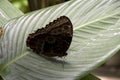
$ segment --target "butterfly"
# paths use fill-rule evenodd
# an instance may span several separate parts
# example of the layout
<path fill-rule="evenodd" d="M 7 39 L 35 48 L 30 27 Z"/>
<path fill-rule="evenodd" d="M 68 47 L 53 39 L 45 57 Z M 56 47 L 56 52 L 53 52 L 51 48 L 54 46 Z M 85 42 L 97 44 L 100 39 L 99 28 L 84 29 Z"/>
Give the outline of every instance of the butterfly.
<path fill-rule="evenodd" d="M 29 36 L 27 38 L 26 43 L 27 47 L 30 47 L 33 51 L 34 52 L 38 54 L 38 55 L 40 54 L 50 57 L 57 57 L 55 56 L 60 57 L 67 56 L 68 54 L 66 52 L 70 45 L 72 40 L 73 34 L 73 26 L 69 18 L 65 16 L 62 16 L 58 18 L 52 22 L 51 22 L 48 24 L 43 28 L 37 30 L 33 33 L 29 34 Z"/>

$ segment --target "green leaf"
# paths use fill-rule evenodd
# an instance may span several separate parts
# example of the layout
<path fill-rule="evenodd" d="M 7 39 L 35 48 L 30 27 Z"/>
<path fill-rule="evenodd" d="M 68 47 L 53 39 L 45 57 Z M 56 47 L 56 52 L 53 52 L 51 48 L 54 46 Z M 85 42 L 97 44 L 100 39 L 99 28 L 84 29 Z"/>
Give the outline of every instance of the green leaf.
<path fill-rule="evenodd" d="M 3 80 L 1 76 L 0 75 L 0 80 Z"/>
<path fill-rule="evenodd" d="M 83 77 L 91 71 L 96 68 L 101 64 L 103 63 L 109 58 L 115 54 L 115 52 L 119 50 L 120 46 L 120 14 L 120 0 L 71 0 L 71 1 L 58 5 L 47 8 L 27 14 L 9 21 L 4 27 L 5 32 L 3 36 L 1 38 L 1 49 L 0 71 L 2 76 L 7 80 L 64 80 L 73 80 L 77 78 L 77 76 Z M 51 21 L 63 15 L 64 15 L 68 16 L 71 20 L 73 24 L 74 28 L 74 34 L 71 46 L 67 52 L 68 54 L 69 55 L 64 58 L 66 59 L 56 58 L 51 58 L 39 56 L 34 53 L 27 47 L 26 46 L 26 39 L 28 35 L 28 34 L 33 32 L 37 29 L 43 27 Z M 8 73 L 6 74 L 7 69 Z"/>
<path fill-rule="evenodd" d="M 91 74 L 88 75 L 81 79 L 79 80 L 102 80 L 98 78 Z"/>
<path fill-rule="evenodd" d="M 23 14 L 21 11 L 16 8 L 7 0 L 0 0 L 0 27 L 4 27 L 5 23 L 6 23 L 11 19 L 15 18 L 16 17 L 22 16 Z M 3 48 L 1 46 L 0 49 L 1 52 L 0 53 L 0 62 L 2 62 L 2 59 L 3 55 L 1 54 L 3 54 L 1 50 Z M 5 31 L 4 30 L 3 28 L 3 35 Z M 5 72 L 6 72 L 6 70 L 2 70 Z M 1 75 L 1 71 L 0 73 Z M 1 44 L 1 43 L 0 42 L 0 44 Z"/>
<path fill-rule="evenodd" d="M 0 26 L 2 27 L 4 23 L 5 23 L 9 20 L 16 17 L 23 15 L 23 13 L 16 8 L 11 4 L 10 4 L 8 0 L 0 0 Z"/>

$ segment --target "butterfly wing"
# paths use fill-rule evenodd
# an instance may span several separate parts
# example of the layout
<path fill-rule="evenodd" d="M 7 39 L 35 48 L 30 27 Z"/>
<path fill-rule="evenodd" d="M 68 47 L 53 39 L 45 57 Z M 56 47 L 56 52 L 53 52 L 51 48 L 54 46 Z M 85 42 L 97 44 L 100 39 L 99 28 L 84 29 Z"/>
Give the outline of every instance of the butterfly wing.
<path fill-rule="evenodd" d="M 73 34 L 73 26 L 69 18 L 65 16 L 61 16 L 61 17 L 56 20 L 55 19 L 52 23 L 51 21 L 48 25 L 46 25 L 45 29 L 47 33 L 48 31 L 48 33 L 53 35 L 64 34 L 68 34 L 72 36 Z"/>
<path fill-rule="evenodd" d="M 45 53 L 42 54 L 48 55 L 52 57 L 56 56 L 63 57 L 61 56 L 65 56 L 68 54 L 66 52 L 70 45 L 72 40 L 73 32 L 73 27 L 71 21 L 65 16 L 63 16 L 61 17 L 56 20 L 55 20 L 51 23 L 45 27 L 48 32 L 48 35 L 50 36 L 47 36 L 53 38 L 51 39 L 53 43 L 49 45 L 51 46 L 48 48 L 47 48 L 49 44 L 49 40 L 47 38 L 46 41 L 47 39 L 45 46 L 45 50 L 46 48 Z M 47 51 L 49 52 L 46 52 Z"/>
<path fill-rule="evenodd" d="M 54 22 L 50 22 L 48 25 L 47 24 L 45 28 L 39 29 L 34 33 L 30 34 L 28 38 L 27 39 L 27 46 L 31 48 L 35 52 L 38 54 L 42 54 L 46 56 L 53 57 L 57 56 L 59 57 L 66 56 L 67 54 L 66 52 L 69 47 L 72 40 L 73 33 L 73 29 L 71 21 L 65 16 L 63 16 L 59 18 L 58 19 L 53 21 Z"/>

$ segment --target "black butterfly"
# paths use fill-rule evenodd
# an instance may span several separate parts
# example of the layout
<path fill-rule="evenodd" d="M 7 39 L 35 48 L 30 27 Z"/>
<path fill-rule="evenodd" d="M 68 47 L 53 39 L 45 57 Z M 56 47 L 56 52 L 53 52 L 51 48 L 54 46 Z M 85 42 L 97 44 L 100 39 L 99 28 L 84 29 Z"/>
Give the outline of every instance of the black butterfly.
<path fill-rule="evenodd" d="M 52 23 L 51 21 L 48 25 L 47 24 L 45 28 L 38 29 L 38 30 L 31 34 L 29 34 L 29 35 L 26 42 L 27 46 L 31 48 L 32 50 L 38 54 L 42 54 L 49 57 L 56 57 L 54 56 L 62 57 L 67 55 L 67 53 L 66 52 L 70 45 L 72 40 L 73 32 L 73 27 L 71 22 L 69 18 L 65 16 L 61 16 L 61 17 L 56 20 L 55 19 Z"/>

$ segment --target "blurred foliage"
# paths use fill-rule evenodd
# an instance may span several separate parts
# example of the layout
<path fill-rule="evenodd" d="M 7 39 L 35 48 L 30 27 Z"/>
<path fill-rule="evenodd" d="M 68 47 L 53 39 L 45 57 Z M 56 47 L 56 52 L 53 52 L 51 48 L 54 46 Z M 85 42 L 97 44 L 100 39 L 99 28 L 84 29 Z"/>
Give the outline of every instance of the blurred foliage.
<path fill-rule="evenodd" d="M 45 8 L 45 7 L 52 6 L 52 5 L 58 4 L 66 1 L 66 0 L 28 0 L 29 6 L 31 11 L 33 11 L 33 10 L 37 10 L 37 9 Z M 68 0 L 67 1 L 68 1 Z"/>
<path fill-rule="evenodd" d="M 50 6 L 61 3 L 67 1 L 65 0 L 48 0 L 48 6 Z"/>
<path fill-rule="evenodd" d="M 18 8 L 23 12 L 25 13 L 31 11 L 29 10 L 28 1 L 26 0 L 9 0 L 14 6 Z"/>
<path fill-rule="evenodd" d="M 23 12 L 25 13 L 31 11 L 39 9 L 50 6 L 61 3 L 69 0 L 9 0 L 12 4 Z"/>
<path fill-rule="evenodd" d="M 0 80 L 3 80 L 1 76 L 0 75 Z"/>
<path fill-rule="evenodd" d="M 95 76 L 91 74 L 90 74 L 86 76 L 79 80 L 102 80 L 100 79 Z"/>

